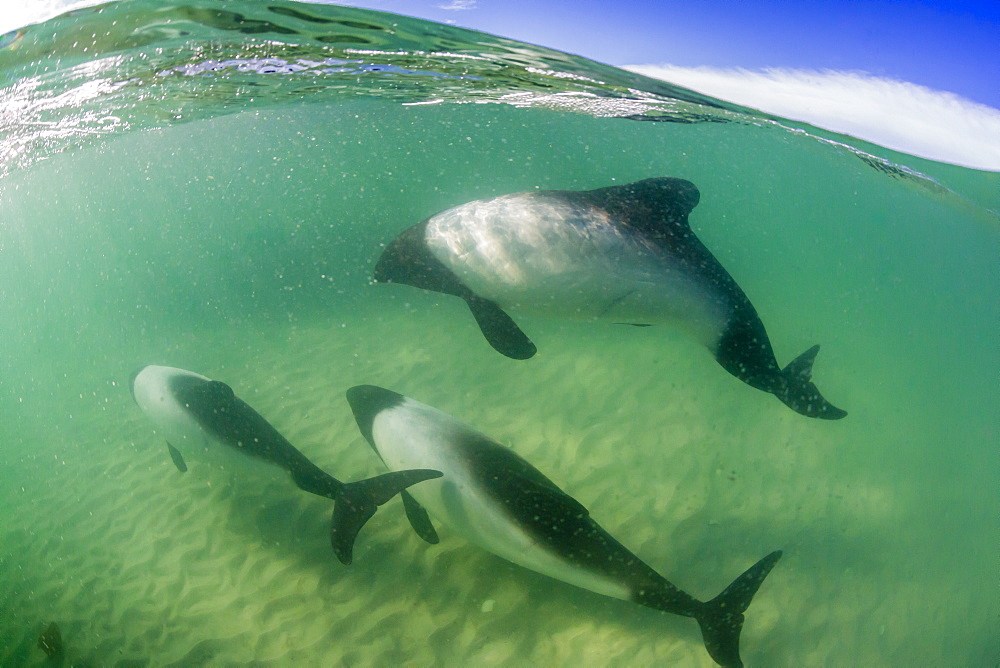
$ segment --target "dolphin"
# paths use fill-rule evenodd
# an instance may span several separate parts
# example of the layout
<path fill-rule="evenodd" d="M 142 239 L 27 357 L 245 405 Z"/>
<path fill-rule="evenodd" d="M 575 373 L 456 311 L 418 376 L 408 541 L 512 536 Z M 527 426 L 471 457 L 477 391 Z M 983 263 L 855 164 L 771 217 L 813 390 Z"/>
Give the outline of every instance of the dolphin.
<path fill-rule="evenodd" d="M 709 350 L 724 369 L 751 386 L 772 394 L 796 412 L 813 418 L 840 419 L 847 413 L 827 402 L 811 381 L 812 367 L 820 346 L 813 346 L 782 369 L 777 362 L 762 321 L 742 289 L 692 231 L 687 218 L 700 199 L 699 190 L 688 180 L 662 177 L 587 191 L 546 190 L 511 194 L 471 202 L 443 211 L 402 232 L 387 245 L 373 269 L 376 282 L 401 283 L 464 298 L 488 342 L 499 352 L 513 359 L 530 359 L 537 348 L 505 311 L 512 309 L 535 314 L 636 325 L 675 324 L 684 328 Z"/>
<path fill-rule="evenodd" d="M 221 455 L 224 460 L 248 458 L 287 470 L 298 489 L 334 500 L 335 504 L 331 524 L 331 542 L 336 555 L 343 564 L 351 564 L 353 546 L 358 532 L 379 507 L 408 486 L 443 475 L 435 470 L 402 470 L 359 481 L 347 483 L 337 480 L 311 462 L 258 413 L 235 395 L 230 386 L 193 372 L 171 367 L 149 365 L 132 374 L 130 385 L 133 398 L 139 407 L 167 437 L 171 459 L 181 472 L 188 470 L 180 448 L 216 459 Z"/>
<path fill-rule="evenodd" d="M 370 384 L 351 388 L 346 393 L 361 433 L 391 471 L 420 466 L 441 470 L 444 477 L 402 492 L 406 513 L 418 535 L 431 542 L 438 542 L 431 516 L 472 542 L 518 565 L 594 592 L 674 614 L 695 618 L 700 626 L 706 648 L 713 659 L 722 666 L 740 666 L 739 641 L 745 612 L 758 588 L 782 555 L 778 550 L 758 561 L 711 601 L 701 601 L 678 589 L 618 542 L 591 518 L 587 509 L 517 454 L 445 413 L 394 392 Z"/>

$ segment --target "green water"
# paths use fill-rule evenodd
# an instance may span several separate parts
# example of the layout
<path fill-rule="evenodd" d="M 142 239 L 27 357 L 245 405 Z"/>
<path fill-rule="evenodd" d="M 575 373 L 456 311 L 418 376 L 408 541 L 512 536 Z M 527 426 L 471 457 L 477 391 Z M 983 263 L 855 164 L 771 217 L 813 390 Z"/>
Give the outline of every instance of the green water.
<path fill-rule="evenodd" d="M 170 364 L 225 380 L 315 461 L 341 479 L 356 479 L 381 472 L 351 419 L 342 391 L 359 382 L 385 385 L 452 413 L 514 448 L 586 505 L 607 530 L 677 585 L 704 599 L 773 548 L 786 552 L 747 613 L 742 656 L 752 665 L 995 665 L 998 659 L 999 486 L 1000 180 L 997 175 L 929 162 L 706 100 L 569 56 L 377 13 L 270 3 L 336 22 L 340 45 L 304 31 L 330 27 L 243 2 L 241 11 L 303 29 L 297 35 L 187 26 L 186 36 L 143 3 L 124 3 L 34 28 L 0 57 L 5 72 L 0 229 L 0 665 L 43 664 L 36 637 L 51 620 L 60 624 L 69 662 L 326 664 L 711 665 L 693 623 L 569 587 L 507 564 L 452 535 L 431 548 L 410 533 L 397 501 L 385 506 L 360 536 L 353 567 L 339 565 L 327 543 L 328 505 L 269 481 L 236 481 L 195 467 L 182 477 L 127 392 L 128 373 L 144 363 Z M 806 419 L 735 380 L 680 332 L 517 318 L 539 348 L 537 359 L 515 363 L 490 350 L 460 300 L 400 286 L 372 285 L 369 275 L 383 243 L 430 214 L 473 199 L 533 189 L 590 189 L 656 176 L 683 176 L 702 191 L 691 226 L 748 294 L 765 323 L 781 365 L 820 342 L 814 379 L 827 398 L 850 413 L 839 423 Z M 156 78 L 155 72 L 225 54 L 243 57 L 260 49 L 395 65 L 412 73 L 352 69 L 305 80 L 256 71 Z M 24 112 L 30 76 L 39 100 L 85 83 L 89 53 L 38 57 L 72 27 L 105 35 L 99 79 L 132 83 Z M 381 55 L 345 52 L 375 32 L 384 36 Z M 637 122 L 636 100 L 661 120 L 700 122 Z M 190 50 L 166 56 L 156 48 L 168 38 Z M 590 94 L 586 106 L 538 97 Z M 67 118 L 59 133 L 30 120 Z M 577 79 L 538 72 L 541 61 Z"/>

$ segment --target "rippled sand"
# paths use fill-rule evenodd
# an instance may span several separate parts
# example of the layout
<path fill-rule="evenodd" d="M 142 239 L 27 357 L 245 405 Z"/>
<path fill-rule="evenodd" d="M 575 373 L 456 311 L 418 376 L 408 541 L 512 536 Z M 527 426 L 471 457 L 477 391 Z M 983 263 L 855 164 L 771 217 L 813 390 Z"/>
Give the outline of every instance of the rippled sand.
<path fill-rule="evenodd" d="M 280 476 L 242 479 L 192 460 L 182 475 L 124 388 L 129 367 L 149 362 L 184 366 L 227 382 L 314 461 L 340 479 L 355 480 L 384 470 L 357 431 L 343 392 L 358 382 L 383 385 L 445 410 L 514 448 L 589 508 L 601 525 L 674 583 L 699 598 L 713 597 L 744 569 L 775 548 L 786 552 L 749 609 L 742 645 L 744 659 L 752 665 L 945 665 L 961 657 L 988 656 L 988 615 L 981 626 L 949 619 L 958 587 L 974 586 L 966 572 L 946 576 L 951 548 L 928 564 L 925 537 L 906 487 L 891 487 L 867 459 L 866 443 L 902 427 L 890 414 L 876 428 L 863 407 L 838 424 L 800 418 L 772 398 L 734 381 L 690 340 L 666 330 L 548 324 L 523 320 L 541 350 L 531 362 L 509 361 L 489 349 L 458 301 L 408 294 L 415 306 L 406 310 L 390 296 L 340 322 L 198 336 L 150 359 L 124 360 L 116 391 L 80 407 L 75 431 L 14 467 L 26 484 L 5 485 L 0 499 L 8 513 L 0 521 L 0 665 L 45 664 L 36 638 L 50 620 L 61 626 L 68 662 L 102 665 L 139 662 L 157 666 L 254 662 L 278 665 L 712 665 L 693 621 L 598 596 L 511 565 L 440 528 L 441 544 L 426 545 L 412 533 L 397 499 L 380 509 L 356 543 L 354 565 L 345 568 L 334 558 L 327 539 L 332 502 L 295 490 Z M 835 404 L 843 397 L 852 360 L 823 351 L 816 378 Z M 985 608 L 982 596 L 969 595 L 966 606 Z"/>

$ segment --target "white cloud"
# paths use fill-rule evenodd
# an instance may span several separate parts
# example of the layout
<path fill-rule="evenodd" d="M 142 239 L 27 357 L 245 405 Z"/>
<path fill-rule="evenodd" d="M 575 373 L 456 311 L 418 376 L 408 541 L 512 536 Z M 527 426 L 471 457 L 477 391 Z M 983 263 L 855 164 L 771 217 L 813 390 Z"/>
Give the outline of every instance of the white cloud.
<path fill-rule="evenodd" d="M 99 4 L 105 0 L 39 0 L 23 1 L 17 2 L 9 2 L 9 6 L 4 6 L 0 18 L 0 34 L 35 23 L 39 23 L 72 10 Z"/>
<path fill-rule="evenodd" d="M 670 82 L 720 99 L 865 140 L 899 151 L 931 159 L 985 170 L 1000 171 L 1000 110 L 973 102 L 952 94 L 901 81 L 882 78 L 859 72 L 813 71 L 778 69 L 751 71 L 741 69 L 689 68 L 666 65 L 634 65 L 625 69 Z"/>
<path fill-rule="evenodd" d="M 468 10 L 475 9 L 477 0 L 452 0 L 447 4 L 436 5 L 439 9 L 460 11 L 461 10 Z"/>

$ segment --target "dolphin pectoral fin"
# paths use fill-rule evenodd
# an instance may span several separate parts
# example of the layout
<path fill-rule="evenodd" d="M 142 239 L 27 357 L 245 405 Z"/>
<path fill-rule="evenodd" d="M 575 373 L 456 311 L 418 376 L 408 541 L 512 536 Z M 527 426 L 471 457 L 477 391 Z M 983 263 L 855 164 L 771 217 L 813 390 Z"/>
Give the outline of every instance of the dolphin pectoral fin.
<path fill-rule="evenodd" d="M 400 495 L 402 499 L 407 517 L 412 527 L 419 537 L 431 544 L 435 544 L 439 543 L 439 538 L 426 510 L 405 489 Z"/>
<path fill-rule="evenodd" d="M 781 550 L 771 553 L 756 563 L 735 580 L 718 596 L 702 605 L 701 609 L 695 616 L 701 629 L 705 645 L 710 655 L 719 665 L 727 667 L 743 666 L 739 653 L 739 641 L 744 619 L 744 613 L 764 580 L 781 557 Z"/>
<path fill-rule="evenodd" d="M 187 471 L 187 466 L 180 451 L 176 449 L 173 445 L 168 442 L 167 445 L 170 456 L 173 462 L 179 471 L 183 473 Z"/>
<path fill-rule="evenodd" d="M 797 412 L 805 416 L 823 419 L 840 419 L 846 416 L 847 412 L 834 406 L 823 397 L 816 386 L 811 381 L 812 367 L 819 350 L 818 344 L 806 351 L 787 365 L 781 373 L 783 380 L 783 386 L 774 393 L 782 402 Z"/>
<path fill-rule="evenodd" d="M 333 550 L 340 561 L 345 564 L 351 564 L 354 541 L 364 524 L 374 515 L 378 507 L 409 486 L 425 480 L 441 477 L 441 471 L 425 469 L 415 469 L 392 472 L 364 480 L 343 484 L 336 496 L 334 510 L 332 516 L 330 533 Z"/>
<path fill-rule="evenodd" d="M 484 336 L 493 348 L 502 354 L 510 358 L 519 360 L 528 359 L 536 353 L 536 347 L 509 316 L 495 302 L 472 295 L 465 299 Z"/>

